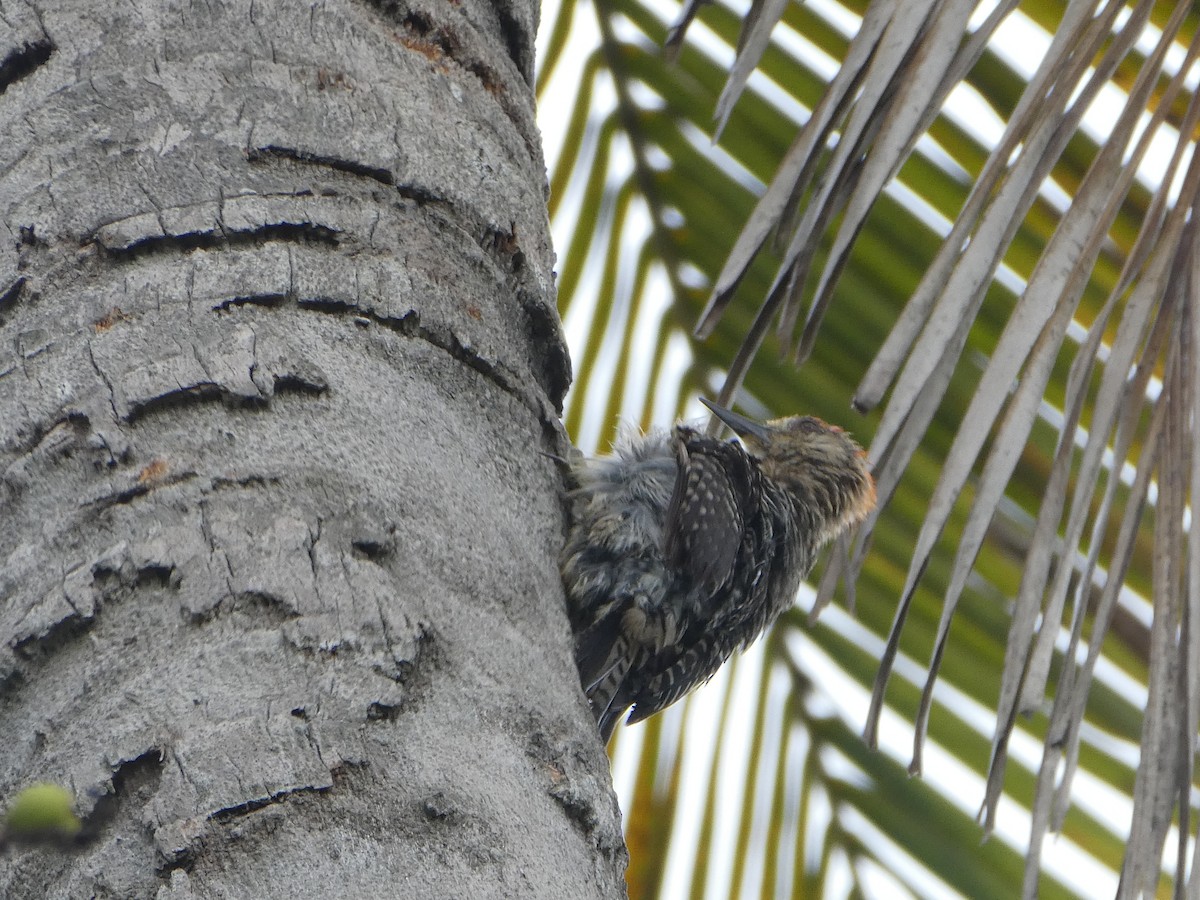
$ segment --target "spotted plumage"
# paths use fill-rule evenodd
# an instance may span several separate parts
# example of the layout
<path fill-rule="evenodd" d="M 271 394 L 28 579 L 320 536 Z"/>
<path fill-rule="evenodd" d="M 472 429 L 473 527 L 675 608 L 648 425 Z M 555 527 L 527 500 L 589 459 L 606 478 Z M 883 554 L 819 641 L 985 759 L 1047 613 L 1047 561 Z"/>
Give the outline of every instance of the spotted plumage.
<path fill-rule="evenodd" d="M 582 684 L 605 742 L 628 709 L 631 724 L 658 712 L 709 678 L 734 653 L 746 648 L 792 604 L 800 582 L 811 568 L 820 545 L 864 518 L 874 504 L 874 486 L 860 447 L 842 431 L 811 417 L 794 416 L 762 424 L 704 402 L 741 437 L 741 445 L 706 436 L 686 426 L 621 439 L 612 456 L 585 461 L 574 469 L 578 485 L 571 495 L 572 525 L 560 562 L 576 639 L 576 658 Z"/>

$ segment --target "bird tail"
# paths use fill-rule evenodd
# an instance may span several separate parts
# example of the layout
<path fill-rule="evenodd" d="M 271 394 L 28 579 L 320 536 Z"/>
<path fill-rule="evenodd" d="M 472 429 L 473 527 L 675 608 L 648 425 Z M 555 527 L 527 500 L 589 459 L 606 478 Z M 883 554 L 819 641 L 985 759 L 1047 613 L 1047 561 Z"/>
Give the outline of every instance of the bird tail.
<path fill-rule="evenodd" d="M 615 609 L 578 635 L 576 642 L 576 661 L 584 691 L 587 696 L 602 739 L 607 743 L 618 721 L 630 704 L 629 700 L 623 698 L 622 688 L 631 667 L 629 639 L 621 632 L 621 613 Z"/>
<path fill-rule="evenodd" d="M 636 704 L 628 720 L 628 724 L 635 724 L 666 708 L 710 679 L 730 655 L 731 651 L 723 648 L 710 638 L 704 638 L 672 665 L 658 674 L 632 701 Z"/>
<path fill-rule="evenodd" d="M 603 743 L 607 745 L 616 726 L 630 706 L 629 701 L 622 699 L 621 693 L 618 689 L 608 701 L 604 709 L 597 717 L 597 726 Z M 630 667 L 625 663 L 625 671 Z M 594 712 L 598 706 L 594 704 L 593 708 Z"/>
<path fill-rule="evenodd" d="M 578 633 L 575 642 L 575 658 L 582 686 L 589 697 L 597 684 L 610 672 L 620 644 L 624 643 L 621 628 L 621 611 L 616 603 L 610 610 Z"/>

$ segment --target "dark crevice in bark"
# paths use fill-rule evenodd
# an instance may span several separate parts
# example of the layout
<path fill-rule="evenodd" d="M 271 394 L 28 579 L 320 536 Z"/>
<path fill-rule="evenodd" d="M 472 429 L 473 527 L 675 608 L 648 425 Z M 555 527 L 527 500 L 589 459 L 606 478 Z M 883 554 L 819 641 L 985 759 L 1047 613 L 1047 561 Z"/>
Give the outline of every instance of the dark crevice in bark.
<path fill-rule="evenodd" d="M 276 627 L 290 621 L 300 618 L 301 614 L 288 603 L 276 595 L 260 591 L 244 591 L 234 594 L 228 594 L 212 607 L 188 616 L 188 621 L 194 625 L 203 625 L 219 619 L 240 615 L 245 615 L 259 627 Z"/>
<path fill-rule="evenodd" d="M 73 431 L 76 445 L 82 444 L 90 430 L 90 419 L 84 412 L 73 410 L 51 420 L 29 423 L 16 433 L 17 442 L 9 445 L 7 449 L 13 452 L 16 457 L 28 456 L 40 447 L 47 438 L 61 426 L 68 425 Z"/>
<path fill-rule="evenodd" d="M 31 74 L 47 62 L 55 49 L 53 44 L 47 37 L 37 41 L 28 42 L 12 50 L 0 63 L 0 96 L 12 85 Z"/>
<path fill-rule="evenodd" d="M 437 790 L 427 797 L 421 803 L 421 810 L 425 817 L 431 821 L 442 822 L 449 824 L 457 824 L 462 818 L 462 812 L 458 805 L 450 799 L 445 791 Z"/>
<path fill-rule="evenodd" d="M 463 345 L 456 335 L 448 329 L 435 329 L 421 325 L 419 312 L 413 310 L 399 317 L 382 316 L 347 302 L 328 299 L 299 301 L 301 307 L 334 314 L 350 315 L 373 322 L 400 334 L 420 338 L 448 353 L 457 361 L 469 367 L 515 397 L 521 397 L 522 393 L 516 389 L 517 385 L 494 365 Z"/>
<path fill-rule="evenodd" d="M 504 40 L 508 54 L 530 88 L 534 87 L 535 58 L 534 47 L 527 28 L 511 15 L 504 4 L 496 4 L 495 9 L 501 25 L 501 35 Z"/>
<path fill-rule="evenodd" d="M 15 655 L 26 662 L 35 663 L 44 663 L 64 647 L 77 639 L 94 625 L 95 614 L 84 616 L 73 610 L 41 632 L 18 641 L 11 646 Z"/>
<path fill-rule="evenodd" d="M 95 357 L 95 350 L 90 340 L 87 345 L 88 355 L 89 360 L 97 377 L 106 387 L 108 394 L 109 407 L 112 411 L 114 421 L 120 421 L 120 416 L 117 410 L 115 396 L 115 391 L 113 383 Z"/>
<path fill-rule="evenodd" d="M 264 798 L 257 798 L 240 804 L 215 811 L 210 817 L 215 822 L 222 823 L 265 807 L 276 801 L 276 796 Z M 284 795 L 276 795 L 282 797 Z"/>
<path fill-rule="evenodd" d="M 295 373 L 286 373 L 274 377 L 273 383 L 275 394 L 291 393 L 312 396 L 323 394 L 329 389 L 328 383 L 312 380 Z"/>
<path fill-rule="evenodd" d="M 314 589 L 319 599 L 321 596 L 320 567 L 317 559 L 316 546 L 321 539 L 322 527 L 322 519 L 318 516 L 314 530 L 310 528 L 310 536 L 306 544 L 306 548 L 310 564 L 310 568 L 313 579 Z"/>
<path fill-rule="evenodd" d="M 515 223 L 511 223 L 508 230 L 489 226 L 485 231 L 484 236 L 479 245 L 499 263 L 502 268 L 514 274 L 518 273 L 525 267 L 526 257 L 519 243 Z"/>
<path fill-rule="evenodd" d="M 97 788 L 90 792 L 95 799 L 91 811 L 81 817 L 80 828 L 76 833 L 67 836 L 54 830 L 35 837 L 35 841 L 54 848 L 58 852 L 74 852 L 84 850 L 98 841 L 122 815 L 125 819 L 139 818 L 146 805 L 158 791 L 162 772 L 162 755 L 156 747 L 135 758 L 118 763 L 111 778 L 112 790 L 101 794 Z"/>
<path fill-rule="evenodd" d="M 467 366 L 515 397 L 523 396 L 517 384 L 491 362 L 482 358 L 469 348 L 465 347 L 453 332 L 447 331 L 444 336 L 427 329 L 420 329 L 419 336 L 448 353 L 457 361 Z"/>
<path fill-rule="evenodd" d="M 276 307 L 281 305 L 289 298 L 283 293 L 264 293 L 266 294 L 238 296 L 224 300 L 212 307 L 214 311 L 222 312 L 227 311 L 231 308 L 250 305 L 269 307 Z"/>
<path fill-rule="evenodd" d="M 269 488 L 279 486 L 283 480 L 277 476 L 270 476 L 254 474 L 235 478 L 220 477 L 213 479 L 211 484 L 214 491 L 226 489 L 251 487 L 258 488 Z"/>
<path fill-rule="evenodd" d="M 557 311 L 543 301 L 540 295 L 524 291 L 518 287 L 517 292 L 526 316 L 525 323 L 530 342 L 544 362 L 546 377 L 546 392 L 560 414 L 563 398 L 570 384 L 572 376 L 570 356 L 562 339 Z M 498 267 L 517 276 L 525 269 L 527 261 L 520 244 L 515 224 L 511 224 L 508 230 L 493 227 L 486 229 L 479 246 L 495 260 Z"/>
<path fill-rule="evenodd" d="M 308 297 L 296 299 L 299 309 L 315 311 L 333 315 L 348 315 L 356 318 L 377 321 L 376 317 L 365 311 L 355 302 L 327 297 Z M 415 311 L 393 321 L 400 323 L 416 315 Z"/>
<path fill-rule="evenodd" d="M 120 763 L 112 777 L 114 796 L 118 798 L 144 786 L 152 791 L 157 791 L 163 770 L 162 753 L 158 748 L 152 748 L 136 758 Z"/>
<path fill-rule="evenodd" d="M 429 9 L 416 9 L 395 0 L 367 0 L 366 5 L 373 8 L 397 29 L 393 38 L 405 48 L 426 58 L 431 65 L 445 72 L 450 64 L 474 77 L 491 96 L 519 134 L 533 158 L 540 159 L 540 137 L 531 130 L 531 122 L 522 112 L 521 101 L 514 102 L 505 73 L 494 68 L 482 54 L 481 46 L 494 44 L 490 36 L 472 35 L 466 40 L 454 23 L 446 20 L 445 13 L 452 13 L 453 5 L 446 4 Z M 515 68 L 525 85 L 532 84 L 533 69 L 532 49 L 520 25 L 502 10 L 497 10 L 505 51 L 515 64 Z"/>
<path fill-rule="evenodd" d="M 399 195 L 415 202 L 419 206 L 424 206 L 428 204 L 438 204 L 449 205 L 450 201 L 427 189 L 411 184 L 396 184 L 396 190 Z"/>
<path fill-rule="evenodd" d="M 237 405 L 263 405 L 265 401 L 240 396 L 236 397 L 221 386 L 214 383 L 205 383 L 185 387 L 152 398 L 131 403 L 129 411 L 123 420 L 128 424 L 133 424 L 147 415 L 222 399 L 236 400 Z"/>
<path fill-rule="evenodd" d="M 423 696 L 427 696 L 434 682 L 434 676 L 444 665 L 444 655 L 431 626 L 424 622 L 418 622 L 416 631 L 414 648 L 407 659 L 398 658 L 393 639 L 384 626 L 384 636 L 387 648 L 394 661 L 394 668 L 389 670 L 379 666 L 373 668 L 376 674 L 407 688 L 401 701 L 375 699 L 368 705 L 365 718 L 370 723 L 394 722 L 402 713 L 418 714 Z M 381 622 L 386 621 L 380 612 Z"/>
<path fill-rule="evenodd" d="M 0 293 L 0 324 L 3 324 L 3 315 L 15 305 L 25 286 L 27 279 L 23 276 L 19 277 Z"/>
<path fill-rule="evenodd" d="M 521 297 L 526 317 L 526 329 L 535 353 L 540 353 L 544 366 L 546 391 L 557 413 L 561 415 L 563 400 L 572 380 L 571 360 L 567 346 L 563 340 L 557 312 L 536 295 L 527 295 L 522 292 Z"/>
<path fill-rule="evenodd" d="M 393 173 L 388 169 L 336 157 L 324 156 L 297 149 L 272 145 L 250 150 L 247 157 L 253 162 L 262 162 L 271 159 L 284 159 L 305 164 L 328 168 L 344 173 L 368 178 L 394 189 L 399 196 L 415 201 L 420 207 L 429 204 L 448 204 L 447 199 L 423 187 L 412 184 L 397 184 Z"/>
<path fill-rule="evenodd" d="M 394 703 L 385 703 L 381 701 L 374 701 L 369 704 L 367 711 L 366 716 L 369 721 L 393 721 L 398 718 L 404 708 L 404 704 Z"/>
<path fill-rule="evenodd" d="M 387 169 L 336 157 L 322 156 L 293 148 L 270 145 L 265 147 L 251 149 L 248 153 L 248 158 L 252 163 L 274 158 L 280 158 L 329 168 L 350 174 L 369 178 L 390 187 L 395 185 L 393 173 Z"/>
<path fill-rule="evenodd" d="M 139 816 L 149 800 L 158 792 L 163 770 L 162 753 L 159 748 L 152 748 L 133 759 L 120 762 L 112 774 L 112 791 L 101 796 L 97 799 L 92 811 L 84 820 L 81 836 L 85 841 L 93 840 L 103 832 L 106 826 L 113 822 L 124 808 L 127 816 Z"/>
<path fill-rule="evenodd" d="M 242 817 L 271 805 L 281 803 L 298 794 L 323 793 L 331 789 L 325 786 L 307 785 L 287 789 L 263 798 L 257 798 L 215 811 L 208 817 L 215 822 L 224 823 Z"/>
<path fill-rule="evenodd" d="M 258 393 L 252 393 L 240 387 L 209 381 L 200 381 L 180 385 L 156 395 L 128 400 L 124 414 L 114 409 L 115 420 L 128 425 L 136 424 L 148 416 L 219 400 L 232 409 L 261 410 L 268 408 L 273 398 L 282 394 L 321 395 L 329 389 L 329 383 L 315 367 L 301 363 L 288 370 L 263 372 L 261 363 L 255 360 L 248 370 Z M 147 473 L 140 487 L 97 501 L 109 505 L 115 502 L 125 502 L 148 489 L 180 481 L 180 475 L 159 478 L 157 473 Z M 272 380 L 269 388 L 261 386 L 264 375 Z M 228 309 L 237 304 L 230 301 L 217 308 Z M 111 395 L 116 396 L 114 386 L 105 379 Z M 195 474 L 187 473 L 186 478 Z"/>
<path fill-rule="evenodd" d="M 14 643 L 11 647 L 17 656 L 29 662 L 43 663 L 68 644 L 76 640 L 92 627 L 104 608 L 124 601 L 140 589 L 155 587 L 172 590 L 179 586 L 179 577 L 174 567 L 157 563 L 134 567 L 125 556 L 96 560 L 91 566 L 91 584 L 86 588 L 93 596 L 88 608 L 80 610 L 64 590 L 63 598 L 70 611 L 63 611 L 58 619 L 40 631 Z M 159 481 L 152 485 L 143 485 L 117 496 L 139 496 L 167 482 Z M 114 497 L 90 503 L 92 511 L 117 503 Z M 175 477 L 172 483 L 192 478 L 195 473 L 184 473 Z"/>
<path fill-rule="evenodd" d="M 443 660 L 441 650 L 434 638 L 431 628 L 427 623 L 417 623 L 414 648 L 407 659 L 399 658 L 393 636 L 389 632 L 386 619 L 381 608 L 379 612 L 385 644 L 394 664 L 392 669 L 376 666 L 373 670 L 379 675 L 408 689 L 400 701 L 376 699 L 369 704 L 366 711 L 366 721 L 371 722 L 393 722 L 404 712 L 413 712 L 419 705 L 420 698 L 426 695 L 433 681 L 430 672 L 439 669 Z"/>
<path fill-rule="evenodd" d="M 311 223 L 279 223 L 265 225 L 242 231 L 210 231 L 176 235 L 156 235 L 137 239 L 128 244 L 120 246 L 106 245 L 97 239 L 97 244 L 108 257 L 120 261 L 131 261 L 150 255 L 170 252 L 181 253 L 199 249 L 223 249 L 239 247 L 257 246 L 276 241 L 294 243 L 317 243 L 337 248 L 340 242 L 340 234 L 335 230 L 323 225 Z"/>
<path fill-rule="evenodd" d="M 352 548 L 362 554 L 365 558 L 375 562 L 381 561 L 392 555 L 394 547 L 389 543 L 371 539 L 356 539 L 351 541 Z"/>
<path fill-rule="evenodd" d="M 432 62 L 439 63 L 449 60 L 476 77 L 487 91 L 494 95 L 503 95 L 507 89 L 502 80 L 491 67 L 472 57 L 465 49 L 462 41 L 453 28 L 443 23 L 435 22 L 432 17 L 422 11 L 410 11 L 400 22 L 409 35 L 401 37 L 401 42 L 405 47 L 420 53 Z"/>
<path fill-rule="evenodd" d="M 595 829 L 600 819 L 589 794 L 574 789 L 568 771 L 568 765 L 564 758 L 568 753 L 567 749 L 542 732 L 535 732 L 531 737 L 530 745 L 527 749 L 527 755 L 542 765 L 549 779 L 548 792 L 563 808 L 574 823 L 588 833 Z"/>
<path fill-rule="evenodd" d="M 311 298 L 297 301 L 301 308 L 337 315 L 348 315 L 363 323 L 374 323 L 406 336 L 417 337 L 446 352 L 514 397 L 528 403 L 525 392 L 520 389 L 519 381 L 463 344 L 450 328 L 435 328 L 422 325 L 416 309 L 398 317 L 381 316 L 352 302 L 325 298 Z M 557 321 L 543 305 L 537 302 L 527 302 L 524 306 L 528 331 L 534 346 L 540 348 L 546 361 L 548 395 L 558 411 L 570 379 L 570 361 L 565 346 L 559 341 Z M 530 407 L 534 413 L 540 415 L 540 410 Z"/>
<path fill-rule="evenodd" d="M 563 810 L 571 824 L 605 857 L 615 860 L 624 857 L 627 852 L 619 831 L 610 831 L 603 826 L 608 819 L 596 805 L 597 791 L 592 779 L 592 766 L 588 758 L 589 754 L 577 746 L 554 738 L 539 730 L 532 733 L 526 753 L 538 766 L 547 779 L 547 793 Z"/>
<path fill-rule="evenodd" d="M 94 596 L 89 609 L 80 610 L 64 591 L 63 598 L 70 610 L 39 633 L 31 635 L 12 645 L 13 650 L 22 658 L 31 662 L 44 662 L 81 636 L 92 627 L 104 607 L 126 600 L 138 585 L 142 569 L 133 568 L 124 557 L 97 560 L 92 565 L 90 590 Z"/>
<path fill-rule="evenodd" d="M 0 682 L 0 702 L 9 702 L 20 691 L 26 680 L 23 672 L 18 668 L 5 661 L 0 660 Z"/>
<path fill-rule="evenodd" d="M 171 566 L 158 564 L 145 566 L 139 570 L 134 584 L 139 587 L 154 586 L 164 589 L 170 589 L 177 586 L 175 575 L 176 569 Z"/>

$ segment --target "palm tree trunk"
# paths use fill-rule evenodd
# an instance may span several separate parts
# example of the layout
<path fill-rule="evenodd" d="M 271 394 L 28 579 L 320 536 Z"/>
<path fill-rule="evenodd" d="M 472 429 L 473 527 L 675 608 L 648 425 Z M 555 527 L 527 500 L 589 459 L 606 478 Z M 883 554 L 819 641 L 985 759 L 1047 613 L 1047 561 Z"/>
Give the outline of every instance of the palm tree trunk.
<path fill-rule="evenodd" d="M 0 798 L 42 779 L 69 786 L 86 818 L 85 839 L 67 853 L 40 846 L 0 855 L 0 896 L 493 897 L 619 897 L 624 850 L 604 757 L 576 682 L 555 558 L 563 534 L 554 455 L 564 448 L 556 415 L 570 372 L 555 313 L 542 158 L 531 106 L 533 5 L 240 2 L 189 4 L 2 1 L 0 43 Z"/>

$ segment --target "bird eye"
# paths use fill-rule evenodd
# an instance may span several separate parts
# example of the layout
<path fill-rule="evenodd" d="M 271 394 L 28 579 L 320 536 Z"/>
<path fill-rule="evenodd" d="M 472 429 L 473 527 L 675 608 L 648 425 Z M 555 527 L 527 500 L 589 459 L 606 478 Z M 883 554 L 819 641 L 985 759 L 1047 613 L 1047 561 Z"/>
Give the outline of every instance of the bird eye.
<path fill-rule="evenodd" d="M 799 426 L 801 431 L 805 433 L 815 433 L 822 430 L 821 424 L 815 419 L 811 417 L 805 417 L 800 420 Z"/>

